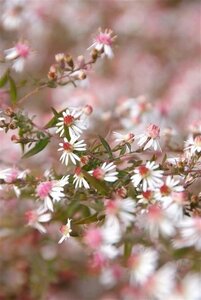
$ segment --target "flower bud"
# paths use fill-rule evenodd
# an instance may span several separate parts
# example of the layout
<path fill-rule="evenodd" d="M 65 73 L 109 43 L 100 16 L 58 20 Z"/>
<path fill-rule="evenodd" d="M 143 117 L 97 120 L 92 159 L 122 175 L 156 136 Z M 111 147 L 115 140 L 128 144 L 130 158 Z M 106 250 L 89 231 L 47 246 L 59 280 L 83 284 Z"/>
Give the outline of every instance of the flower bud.
<path fill-rule="evenodd" d="M 87 115 L 91 115 L 93 111 L 93 109 L 91 105 L 86 105 L 83 109 L 83 113 Z"/>
<path fill-rule="evenodd" d="M 65 55 L 64 59 L 67 64 L 73 69 L 74 68 L 74 64 L 72 56 L 67 54 L 68 55 Z"/>
<path fill-rule="evenodd" d="M 52 65 L 49 70 L 48 75 L 48 79 L 51 80 L 56 80 L 57 78 L 57 70 L 55 65 Z"/>
<path fill-rule="evenodd" d="M 7 116 L 12 117 L 15 115 L 15 114 L 12 108 L 11 107 L 7 107 L 4 112 Z"/>

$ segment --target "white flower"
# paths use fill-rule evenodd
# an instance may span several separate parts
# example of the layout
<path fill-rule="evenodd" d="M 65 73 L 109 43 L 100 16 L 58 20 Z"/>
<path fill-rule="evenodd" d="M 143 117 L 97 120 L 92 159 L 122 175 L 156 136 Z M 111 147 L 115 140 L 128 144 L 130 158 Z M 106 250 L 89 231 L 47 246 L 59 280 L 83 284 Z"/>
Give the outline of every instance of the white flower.
<path fill-rule="evenodd" d="M 114 220 L 120 222 L 125 228 L 129 226 L 135 219 L 134 213 L 135 211 L 135 202 L 133 199 L 129 198 L 125 199 L 105 200 L 106 216 L 106 220 L 111 220 L 112 223 L 113 221 Z"/>
<path fill-rule="evenodd" d="M 15 46 L 15 47 L 8 49 L 4 51 L 5 55 L 5 60 L 8 61 L 13 61 L 13 63 L 12 68 L 15 69 L 16 72 L 21 72 L 24 68 L 25 63 L 27 59 L 30 54 L 30 49 L 28 45 L 24 43 L 17 43 Z"/>
<path fill-rule="evenodd" d="M 147 231 L 152 239 L 158 239 L 159 235 L 161 235 L 164 237 L 169 237 L 174 235 L 176 230 L 174 224 L 165 211 L 157 205 L 150 205 L 146 211 L 141 215 L 139 215 L 139 226 Z"/>
<path fill-rule="evenodd" d="M 145 150 L 149 148 L 153 148 L 156 152 L 156 150 L 160 150 L 161 152 L 161 148 L 159 143 L 160 133 L 160 128 L 157 126 L 153 124 L 150 124 L 147 128 L 146 133 L 142 134 L 136 136 L 137 139 L 139 139 L 138 144 L 139 146 L 143 146 L 144 151 Z"/>
<path fill-rule="evenodd" d="M 163 208 L 171 219 L 174 221 L 179 221 L 183 218 L 184 212 L 184 207 L 186 203 L 186 195 L 185 191 L 178 192 L 174 191 L 176 192 L 173 191 L 170 196 L 161 198 L 161 203 Z"/>
<path fill-rule="evenodd" d="M 39 223 L 42 223 L 47 222 L 51 219 L 51 215 L 50 213 L 46 213 L 46 209 L 44 207 L 40 207 L 36 210 L 30 210 L 25 213 L 25 217 L 27 221 L 27 225 L 37 229 L 38 230 L 42 233 L 46 233 L 46 230 L 44 226 Z"/>
<path fill-rule="evenodd" d="M 201 135 L 197 135 L 194 139 L 192 135 L 191 135 L 187 141 L 185 142 L 185 146 L 184 151 L 189 151 L 191 155 L 193 155 L 197 152 L 200 153 L 201 151 Z"/>
<path fill-rule="evenodd" d="M 149 278 L 148 279 L 143 286 L 143 291 L 145 295 L 144 299 L 148 299 L 152 300 L 153 299 L 162 300 L 166 299 L 167 296 L 171 295 L 175 284 L 175 276 L 176 270 L 175 265 L 169 263 L 165 265 L 164 265 L 158 270 Z"/>
<path fill-rule="evenodd" d="M 113 36 L 112 38 L 112 30 L 110 30 L 106 29 L 103 33 L 100 28 L 99 31 L 99 33 L 95 39 L 94 43 L 87 49 L 91 49 L 93 48 L 97 50 L 98 51 L 103 51 L 106 56 L 110 58 L 113 58 L 114 54 L 113 55 L 112 45 L 114 41 L 115 37 Z"/>
<path fill-rule="evenodd" d="M 69 142 L 66 137 L 65 139 L 64 137 L 64 141 L 63 143 L 59 143 L 60 149 L 59 147 L 58 151 L 63 151 L 63 152 L 60 158 L 61 162 L 66 164 L 65 165 L 67 166 L 69 162 L 70 159 L 73 164 L 76 164 L 76 161 L 80 161 L 80 157 L 73 151 L 85 151 L 86 149 L 86 145 L 83 140 L 79 141 L 77 141 L 77 137 L 73 137 Z"/>
<path fill-rule="evenodd" d="M 167 176 L 165 183 L 162 184 L 161 187 L 156 190 L 156 195 L 155 195 L 157 200 L 161 201 L 165 201 L 167 197 L 171 196 L 171 193 L 174 192 L 180 192 L 184 191 L 184 190 L 183 186 L 179 185 L 179 180 L 173 180 L 175 179 L 171 176 Z"/>
<path fill-rule="evenodd" d="M 156 268 L 158 257 L 158 255 L 156 251 L 150 248 L 144 248 L 139 247 L 138 249 L 137 245 L 133 250 L 133 252 L 129 258 L 128 263 L 128 264 L 130 271 L 130 280 L 131 284 L 139 283 L 141 284 L 145 282 L 148 278 L 150 276 L 153 274 Z"/>
<path fill-rule="evenodd" d="M 65 132 L 65 128 L 68 128 L 70 137 L 73 138 L 74 136 L 79 137 L 83 130 L 86 129 L 86 122 L 83 121 L 80 117 L 82 113 L 82 111 L 81 110 L 71 109 L 67 108 L 65 112 L 62 113 L 62 117 L 59 117 L 58 120 L 59 121 L 56 125 L 58 128 L 56 132 L 56 133 L 60 133 L 60 136 L 63 136 Z"/>
<path fill-rule="evenodd" d="M 155 197 L 155 192 L 153 191 L 148 190 L 144 192 L 141 192 L 137 197 L 137 199 L 139 199 L 137 202 L 137 204 L 153 204 L 157 201 Z"/>
<path fill-rule="evenodd" d="M 105 267 L 101 270 L 100 279 L 100 283 L 109 288 L 113 287 L 115 284 L 119 283 L 119 281 L 121 278 L 123 272 L 122 268 L 118 265 L 117 264 L 113 264 L 110 266 Z"/>
<path fill-rule="evenodd" d="M 94 170 L 89 172 L 91 174 L 97 179 L 100 180 L 104 180 L 110 182 L 114 182 L 119 178 L 115 175 L 118 175 L 118 172 L 116 171 L 116 167 L 113 162 L 112 162 L 108 164 L 105 161 L 102 166 L 98 167 Z"/>
<path fill-rule="evenodd" d="M 74 181 L 73 179 L 73 184 L 75 184 L 75 188 L 79 188 L 84 187 L 85 189 L 89 189 L 90 187 L 88 183 L 84 177 L 84 173 L 83 175 L 81 168 L 80 167 L 76 167 L 74 177 L 73 175 Z"/>
<path fill-rule="evenodd" d="M 175 241 L 175 246 L 180 248 L 181 247 L 189 247 L 193 246 L 199 251 L 201 251 L 201 217 L 186 217 L 181 221 L 179 222 L 178 227 L 180 234 L 181 239 L 178 243 L 176 242 Z"/>
<path fill-rule="evenodd" d="M 64 186 L 68 184 L 69 176 L 68 174 L 67 176 L 63 176 L 60 180 L 50 180 L 43 182 L 40 183 L 37 187 L 36 192 L 38 196 L 41 200 L 44 200 L 44 207 L 52 211 L 54 210 L 53 207 L 53 203 L 58 202 L 63 198 L 65 197 L 64 190 Z"/>
<path fill-rule="evenodd" d="M 142 188 L 144 192 L 148 190 L 148 189 L 153 190 L 154 190 L 159 187 L 162 183 L 162 179 L 161 178 L 163 175 L 163 171 L 161 170 L 155 170 L 158 169 L 159 165 L 157 163 L 156 165 L 154 161 L 151 162 L 149 161 L 144 165 L 142 165 L 136 168 L 134 171 L 135 174 L 131 177 L 132 182 L 135 187 L 136 187 L 140 184 L 138 183 L 142 183 Z"/>
<path fill-rule="evenodd" d="M 199 300 L 201 299 L 200 296 L 201 295 L 200 291 L 200 285 L 201 281 L 200 274 L 197 274 L 189 273 L 181 280 L 177 283 L 174 289 L 168 297 L 163 300 Z"/>
<path fill-rule="evenodd" d="M 60 244 L 64 241 L 70 237 L 70 233 L 72 232 L 71 226 L 71 222 L 72 220 L 68 218 L 66 225 L 62 225 L 60 229 L 61 234 L 62 232 L 62 237 L 60 239 L 58 243 Z"/>
<path fill-rule="evenodd" d="M 130 150 L 129 146 L 128 145 L 128 144 L 132 144 L 134 140 L 134 134 L 132 133 L 122 134 L 117 132 L 113 132 L 114 138 L 115 136 L 115 141 L 121 144 L 122 145 L 126 144 L 127 150 Z"/>

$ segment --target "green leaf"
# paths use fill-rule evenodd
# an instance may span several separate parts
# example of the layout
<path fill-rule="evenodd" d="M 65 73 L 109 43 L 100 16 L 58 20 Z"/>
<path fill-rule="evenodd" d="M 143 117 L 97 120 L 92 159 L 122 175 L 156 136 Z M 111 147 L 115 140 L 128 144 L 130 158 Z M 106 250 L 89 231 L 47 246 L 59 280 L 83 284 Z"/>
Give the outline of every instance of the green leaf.
<path fill-rule="evenodd" d="M 132 246 L 131 242 L 127 241 L 125 241 L 124 248 L 124 255 L 125 259 L 129 259 L 128 258 L 130 255 L 132 250 Z"/>
<path fill-rule="evenodd" d="M 108 195 L 109 191 L 108 187 L 105 184 L 105 183 L 98 180 L 90 175 L 89 173 L 82 169 L 82 172 L 90 185 L 95 188 L 98 192 L 104 195 Z"/>
<path fill-rule="evenodd" d="M 52 106 L 51 109 L 54 115 L 54 118 L 53 116 L 47 124 L 46 124 L 44 128 L 46 129 L 50 128 L 55 127 L 56 124 L 59 116 L 60 116 L 63 111 L 59 112 L 57 112 Z"/>
<path fill-rule="evenodd" d="M 113 154 L 111 149 L 109 145 L 105 139 L 101 136 L 99 134 L 99 138 L 103 146 L 107 152 L 110 158 L 113 158 Z"/>
<path fill-rule="evenodd" d="M 14 104 L 17 102 L 17 90 L 15 82 L 12 78 L 11 76 L 8 77 L 9 81 L 10 89 L 11 103 Z"/>
<path fill-rule="evenodd" d="M 123 145 L 121 151 L 120 150 L 120 155 L 124 155 L 125 154 L 127 149 L 126 145 Z"/>
<path fill-rule="evenodd" d="M 4 87 L 8 80 L 8 69 L 0 78 L 0 88 Z"/>
<path fill-rule="evenodd" d="M 102 220 L 104 217 L 103 215 L 99 217 L 98 218 L 98 214 L 96 212 L 95 214 L 85 218 L 78 220 L 73 222 L 73 224 L 77 225 L 82 224 L 88 224 Z"/>
<path fill-rule="evenodd" d="M 35 155 L 40 152 L 46 147 L 49 142 L 49 138 L 44 138 L 46 139 L 43 139 L 37 142 L 34 147 L 27 152 L 21 157 L 23 158 L 28 158 L 34 155 Z"/>

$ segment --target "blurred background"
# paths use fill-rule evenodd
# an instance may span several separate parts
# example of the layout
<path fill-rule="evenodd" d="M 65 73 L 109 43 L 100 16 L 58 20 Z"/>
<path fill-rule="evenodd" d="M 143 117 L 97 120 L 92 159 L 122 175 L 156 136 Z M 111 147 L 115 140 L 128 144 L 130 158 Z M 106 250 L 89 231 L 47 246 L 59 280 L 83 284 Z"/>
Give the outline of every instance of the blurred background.
<path fill-rule="evenodd" d="M 87 56 L 87 49 L 93 42 L 99 28 L 111 28 L 117 36 L 114 48 L 115 58 L 111 60 L 106 58 L 99 61 L 89 73 L 86 82 L 76 88 L 70 86 L 54 89 L 46 89 L 36 94 L 26 102 L 26 110 L 33 115 L 37 115 L 36 120 L 39 124 L 44 124 L 51 115 L 51 106 L 59 110 L 69 106 L 92 105 L 96 116 L 105 113 L 103 120 L 107 119 L 107 113 L 112 114 L 118 104 L 123 102 L 127 99 L 145 95 L 150 102 L 154 104 L 156 114 L 152 115 L 152 121 L 164 119 L 177 129 L 186 134 L 188 128 L 200 120 L 201 112 L 201 8 L 200 0 L 20 0 L 0 0 L 0 52 L 2 56 L 5 49 L 12 48 L 14 44 L 20 40 L 26 40 L 33 51 L 22 73 L 12 73 L 16 81 L 45 78 L 56 53 L 63 52 L 70 54 L 75 58 L 82 54 Z M 3 239 L 10 233 L 0 230 L 0 299 L 42 299 L 42 294 L 45 299 L 71 299 L 96 299 L 102 292 L 100 285 L 93 290 L 94 278 L 86 279 L 83 275 L 86 271 L 85 261 L 81 254 L 80 245 L 74 240 L 66 246 L 57 247 L 55 228 L 51 227 L 49 231 L 51 241 L 47 238 L 40 239 L 39 234 L 34 232 L 18 238 Z M 14 164 L 20 160 L 20 148 L 14 145 L 1 133 L 2 143 L 0 153 L 1 159 Z M 18 217 L 22 209 L 14 198 L 6 204 L 6 199 L 1 199 L 0 206 L 0 219 L 2 214 L 11 215 L 14 210 L 13 221 L 17 229 L 22 227 L 24 221 L 19 221 Z M 0 89 L 0 109 L 9 106 L 9 97 L 5 90 Z M 103 131 L 107 124 L 103 121 L 100 127 L 96 126 L 96 133 Z M 24 95 L 31 87 L 26 85 L 19 93 L 19 97 Z M 5 72 L 6 65 L 0 64 L 0 76 Z M 44 161 L 44 155 L 37 163 L 34 159 L 32 164 L 39 164 Z M 110 297 L 100 296 L 100 299 L 117 299 Z M 48 162 L 44 163 L 45 168 Z"/>

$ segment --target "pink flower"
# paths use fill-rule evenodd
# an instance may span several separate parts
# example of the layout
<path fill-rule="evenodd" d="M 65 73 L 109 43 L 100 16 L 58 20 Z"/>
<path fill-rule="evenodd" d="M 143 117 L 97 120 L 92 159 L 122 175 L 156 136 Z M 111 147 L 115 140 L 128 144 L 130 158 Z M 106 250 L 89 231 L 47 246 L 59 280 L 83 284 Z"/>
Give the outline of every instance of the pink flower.
<path fill-rule="evenodd" d="M 72 220 L 68 218 L 66 225 L 62 225 L 60 228 L 60 233 L 61 231 L 62 236 L 59 241 L 58 243 L 60 244 L 61 243 L 70 237 L 70 233 L 72 232 L 71 226 L 71 222 Z"/>
<path fill-rule="evenodd" d="M 24 68 L 25 63 L 30 54 L 30 50 L 29 46 L 25 43 L 20 43 L 20 42 L 16 44 L 15 47 L 8 49 L 4 51 L 6 61 L 13 61 L 13 65 L 12 68 L 15 69 L 16 72 L 21 72 Z"/>
<path fill-rule="evenodd" d="M 50 213 L 46 213 L 46 209 L 42 207 L 40 207 L 36 210 L 30 210 L 25 213 L 25 218 L 27 222 L 27 225 L 37 229 L 38 230 L 42 233 L 46 233 L 46 230 L 44 226 L 39 223 L 42 223 L 47 222 L 51 219 L 51 215 Z"/>
<path fill-rule="evenodd" d="M 112 30 L 106 29 L 103 33 L 100 28 L 99 30 L 99 34 L 96 37 L 94 43 L 87 49 L 91 49 L 93 48 L 100 52 L 103 51 L 106 56 L 110 58 L 113 58 L 114 54 L 113 55 L 112 45 L 116 37 L 117 36 L 112 36 L 113 33 Z"/>
<path fill-rule="evenodd" d="M 161 151 L 160 145 L 159 143 L 160 133 L 160 129 L 157 125 L 151 124 L 147 127 L 146 133 L 135 136 L 139 139 L 138 144 L 139 146 L 143 146 L 144 151 L 145 150 L 149 148 L 153 148 L 155 151 L 159 149 Z"/>

